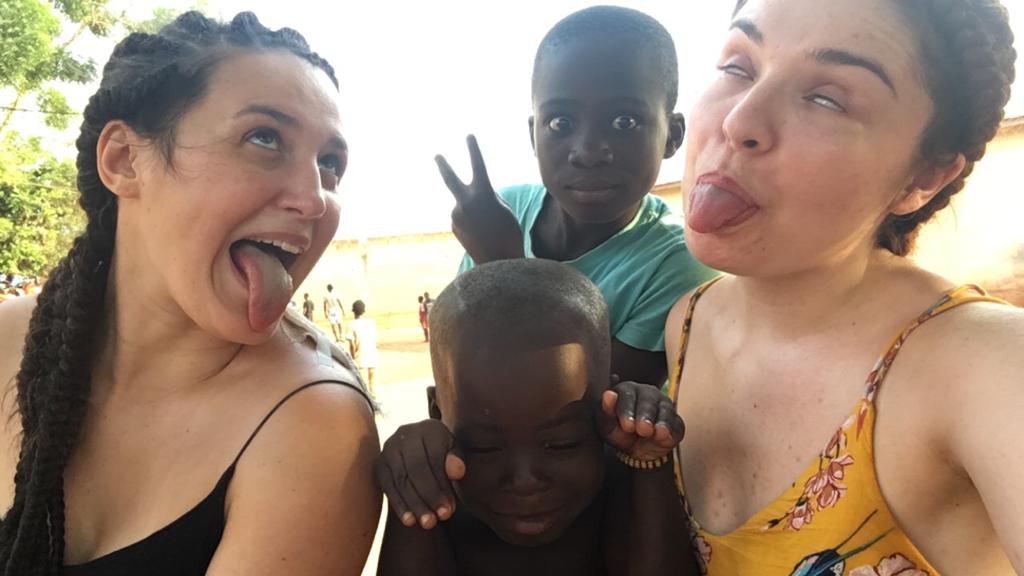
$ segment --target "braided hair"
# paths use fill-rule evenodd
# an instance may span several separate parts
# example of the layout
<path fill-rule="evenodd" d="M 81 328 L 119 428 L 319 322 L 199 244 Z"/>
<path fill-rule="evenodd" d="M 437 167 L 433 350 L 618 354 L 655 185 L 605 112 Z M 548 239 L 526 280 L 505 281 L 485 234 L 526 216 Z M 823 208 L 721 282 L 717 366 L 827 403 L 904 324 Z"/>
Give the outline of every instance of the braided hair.
<path fill-rule="evenodd" d="M 923 207 L 909 214 L 887 216 L 875 234 L 875 245 L 899 256 L 906 256 L 912 250 L 920 227 L 950 203 L 952 196 L 962 190 L 976 163 L 984 156 L 987 144 L 997 134 L 1015 75 L 1016 54 L 1007 11 L 998 0 L 892 0 L 916 38 L 924 81 L 934 106 L 933 115 L 921 138 L 917 152 L 918 165 L 926 167 L 947 165 L 962 153 L 966 161 L 964 169 Z M 746 4 L 748 0 L 738 0 L 734 15 Z"/>
<path fill-rule="evenodd" d="M 935 166 L 947 165 L 961 153 L 966 161 L 964 169 L 923 207 L 906 215 L 888 215 L 876 233 L 876 245 L 902 257 L 911 251 L 920 227 L 950 203 L 952 196 L 962 190 L 975 165 L 985 154 L 987 143 L 994 138 L 1002 121 L 1015 76 L 1016 53 L 1007 11 L 998 0 L 896 0 L 896 4 L 916 36 L 926 86 L 934 104 L 934 114 L 922 137 L 917 154 L 919 163 Z"/>
<path fill-rule="evenodd" d="M 104 68 L 100 86 L 86 107 L 77 146 L 77 185 L 88 224 L 63 260 L 53 270 L 39 297 L 31 318 L 19 372 L 16 377 L 17 410 L 23 433 L 15 476 L 15 502 L 0 523 L 0 576 L 59 575 L 63 564 L 65 540 L 64 470 L 78 441 L 87 410 L 93 368 L 115 241 L 118 207 L 115 197 L 100 180 L 97 164 L 97 142 L 106 124 L 121 119 L 139 134 L 157 143 L 168 165 L 172 162 L 176 123 L 203 95 L 215 67 L 230 55 L 251 51 L 285 50 L 322 69 L 338 87 L 332 66 L 313 52 L 300 34 L 288 28 L 269 30 L 251 13 L 240 13 L 227 25 L 210 19 L 197 12 L 187 12 L 155 34 L 134 33 L 118 43 Z"/>

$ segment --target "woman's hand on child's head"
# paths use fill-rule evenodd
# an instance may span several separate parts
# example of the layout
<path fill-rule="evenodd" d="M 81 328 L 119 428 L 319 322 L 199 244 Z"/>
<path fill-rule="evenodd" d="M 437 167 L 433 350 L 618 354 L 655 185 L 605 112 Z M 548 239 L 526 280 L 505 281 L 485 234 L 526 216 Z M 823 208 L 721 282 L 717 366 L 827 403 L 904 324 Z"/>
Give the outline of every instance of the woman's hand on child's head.
<path fill-rule="evenodd" d="M 613 377 L 613 387 L 603 393 L 598 418 L 599 429 L 606 442 L 613 447 L 639 460 L 655 460 L 669 454 L 681 441 L 684 435 L 684 425 L 672 401 L 655 386 L 633 382 L 617 382 L 617 377 Z"/>
<path fill-rule="evenodd" d="M 473 178 L 470 184 L 463 183 L 442 155 L 434 157 L 443 179 L 456 200 L 456 205 L 452 213 L 452 228 L 455 235 L 477 265 L 496 260 L 520 258 L 524 257 L 522 234 L 519 224 L 511 210 L 498 196 L 489 181 L 485 164 L 474 136 L 470 135 L 467 139 L 473 172 Z"/>
<path fill-rule="evenodd" d="M 425 420 L 417 423 L 402 426 L 385 443 L 375 467 L 377 479 L 389 502 L 392 510 L 405 526 L 412 527 L 418 524 L 425 530 L 433 529 L 441 521 L 449 519 L 455 511 L 456 501 L 452 481 L 461 479 L 465 474 L 465 465 L 455 446 L 453 434 L 438 420 Z"/>

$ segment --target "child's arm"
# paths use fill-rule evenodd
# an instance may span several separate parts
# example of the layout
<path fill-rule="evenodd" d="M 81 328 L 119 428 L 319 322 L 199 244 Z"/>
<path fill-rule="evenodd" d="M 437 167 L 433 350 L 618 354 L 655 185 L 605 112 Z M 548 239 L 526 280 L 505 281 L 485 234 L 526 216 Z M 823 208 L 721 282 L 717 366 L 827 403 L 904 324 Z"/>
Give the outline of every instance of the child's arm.
<path fill-rule="evenodd" d="M 456 205 L 452 213 L 452 228 L 456 237 L 476 264 L 505 259 L 523 258 L 525 254 L 521 228 L 513 213 L 497 194 L 490 183 L 482 156 L 474 136 L 470 135 L 467 139 L 473 172 L 473 181 L 465 185 L 454 172 L 443 156 L 439 155 L 435 158 L 444 181 L 456 200 Z"/>
<path fill-rule="evenodd" d="M 392 513 L 388 515 L 378 566 L 378 576 L 453 576 L 455 572 L 454 555 L 445 530 L 437 528 L 438 522 L 449 519 L 455 511 L 455 498 L 451 480 L 462 478 L 465 472 L 464 463 L 454 452 L 454 439 L 448 429 L 439 420 L 425 420 L 414 424 L 402 426 L 385 442 L 375 467 L 377 479 L 388 500 Z"/>
<path fill-rule="evenodd" d="M 624 343 L 613 337 L 611 351 L 611 371 L 625 381 L 641 382 L 653 384 L 659 388 L 667 380 L 666 356 L 664 351 L 651 351 L 639 349 Z"/>
<path fill-rule="evenodd" d="M 456 448 L 453 435 L 440 420 L 429 419 L 416 423 L 402 426 L 385 442 L 375 468 L 377 479 L 387 498 L 393 514 L 406 526 L 412 527 L 418 524 L 425 530 L 433 529 L 438 522 L 449 519 L 455 511 L 456 499 L 452 481 L 461 479 L 465 474 L 465 465 Z"/>
<path fill-rule="evenodd" d="M 681 500 L 675 485 L 672 459 L 674 447 L 683 439 L 684 426 L 672 402 L 654 386 L 623 381 L 604 393 L 598 420 L 607 443 L 634 465 L 629 466 L 617 459 L 609 479 L 612 483 L 605 523 L 605 549 L 608 574 L 612 576 L 696 576 L 699 572 L 691 543 L 689 527 Z M 636 468 L 641 463 L 661 464 L 652 469 Z"/>
<path fill-rule="evenodd" d="M 455 576 L 454 554 L 444 529 L 427 530 L 415 525 L 411 527 L 403 525 L 396 514 L 388 514 L 378 563 L 377 576 Z"/>

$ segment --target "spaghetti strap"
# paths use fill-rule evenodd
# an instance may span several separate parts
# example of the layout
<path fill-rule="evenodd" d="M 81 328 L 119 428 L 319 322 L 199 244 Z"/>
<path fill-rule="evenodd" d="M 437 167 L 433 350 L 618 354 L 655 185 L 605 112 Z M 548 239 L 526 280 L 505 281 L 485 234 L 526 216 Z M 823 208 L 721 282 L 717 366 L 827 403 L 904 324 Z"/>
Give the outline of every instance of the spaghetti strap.
<path fill-rule="evenodd" d="M 334 384 L 344 386 L 352 389 L 359 393 L 370 406 L 373 407 L 373 402 L 360 387 L 340 380 L 324 379 L 305 384 L 291 391 L 275 404 L 259 423 L 242 447 L 229 468 L 229 470 L 233 469 L 248 447 L 265 424 L 278 409 L 292 397 L 305 389 L 322 384 Z"/>
<path fill-rule="evenodd" d="M 706 282 L 698 287 L 691 295 L 688 304 L 687 310 L 680 330 L 681 334 L 677 361 L 674 368 L 674 373 L 670 374 L 668 391 L 668 395 L 673 404 L 677 403 L 680 379 L 682 375 L 686 352 L 688 347 L 689 333 L 693 317 L 697 302 L 709 288 L 720 280 L 723 276 L 718 276 Z"/>

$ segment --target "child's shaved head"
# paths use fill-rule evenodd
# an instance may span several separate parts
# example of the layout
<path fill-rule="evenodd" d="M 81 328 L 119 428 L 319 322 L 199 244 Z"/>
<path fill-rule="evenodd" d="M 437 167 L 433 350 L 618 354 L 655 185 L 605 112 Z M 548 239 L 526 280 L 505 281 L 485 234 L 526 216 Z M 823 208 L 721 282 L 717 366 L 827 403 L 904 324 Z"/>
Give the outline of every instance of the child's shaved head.
<path fill-rule="evenodd" d="M 579 344 L 584 351 L 588 375 L 600 385 L 606 385 L 609 377 L 610 341 L 606 304 L 598 288 L 585 276 L 567 265 L 540 259 L 515 259 L 483 264 L 457 277 L 438 297 L 430 315 L 431 355 L 439 397 L 448 395 L 442 388 L 452 381 L 451 365 L 466 357 L 498 353 L 513 355 L 521 351 L 570 344 Z"/>
<path fill-rule="evenodd" d="M 430 391 L 433 418 L 440 418 L 451 431 L 466 460 L 466 476 L 455 485 L 464 509 L 490 527 L 501 538 L 512 545 L 535 546 L 553 542 L 590 506 L 601 489 L 604 473 L 604 447 L 594 425 L 593 414 L 601 393 L 610 383 L 610 341 L 606 305 L 600 292 L 590 280 L 565 264 L 539 259 L 503 260 L 478 266 L 458 277 L 438 298 L 430 316 L 431 352 L 436 387 Z"/>
<path fill-rule="evenodd" d="M 652 17 L 637 10 L 614 6 L 594 6 L 573 13 L 561 20 L 549 31 L 541 42 L 536 54 L 534 66 L 534 88 L 536 88 L 537 71 L 544 58 L 552 51 L 564 45 L 580 39 L 605 41 L 615 39 L 640 48 L 647 48 L 649 56 L 656 59 L 664 82 L 667 111 L 672 112 L 675 108 L 678 96 L 678 66 L 676 50 L 672 37 L 662 24 Z"/>

